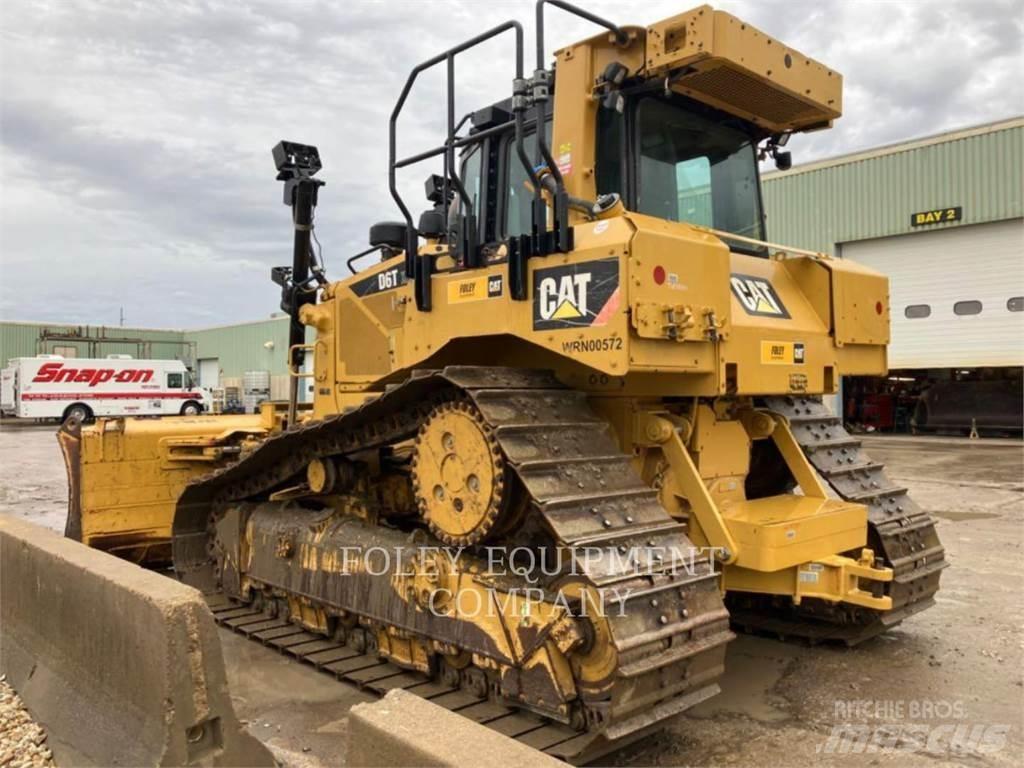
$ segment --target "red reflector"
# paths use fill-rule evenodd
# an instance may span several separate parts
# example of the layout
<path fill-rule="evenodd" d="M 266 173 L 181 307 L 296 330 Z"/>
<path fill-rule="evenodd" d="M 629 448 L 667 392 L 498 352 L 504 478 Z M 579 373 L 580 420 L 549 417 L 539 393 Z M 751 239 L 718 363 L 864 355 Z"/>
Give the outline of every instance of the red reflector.
<path fill-rule="evenodd" d="M 883 312 L 883 306 L 882 302 L 878 301 L 880 302 L 876 302 L 875 308 L 878 315 L 881 315 Z"/>
<path fill-rule="evenodd" d="M 661 266 L 656 266 L 653 271 L 653 278 L 656 284 L 660 285 L 664 284 L 666 278 L 666 274 L 665 269 Z"/>

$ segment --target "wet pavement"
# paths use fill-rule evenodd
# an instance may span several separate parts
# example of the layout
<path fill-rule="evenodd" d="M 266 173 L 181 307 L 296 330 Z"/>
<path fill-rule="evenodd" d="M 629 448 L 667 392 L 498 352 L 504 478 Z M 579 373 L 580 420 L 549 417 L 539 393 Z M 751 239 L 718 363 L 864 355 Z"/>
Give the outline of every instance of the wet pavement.
<path fill-rule="evenodd" d="M 910 488 L 913 498 L 938 518 L 938 530 L 952 566 L 945 571 L 936 606 L 882 636 L 854 648 L 783 643 L 769 638 L 741 636 L 729 647 L 723 693 L 692 710 L 666 730 L 606 759 L 618 765 L 726 765 L 787 766 L 814 763 L 829 765 L 921 765 L 1016 766 L 1023 762 L 1022 715 L 1024 711 L 1024 556 L 1024 447 L 1019 441 L 863 436 L 867 452 L 888 466 L 890 476 Z M 232 695 L 240 718 L 290 766 L 338 765 L 342 762 L 348 708 L 371 697 L 224 630 L 222 637 Z M 0 513 L 18 516 L 62 531 L 67 487 L 52 427 L 8 428 L 0 427 Z M 872 743 L 890 747 L 873 751 Z"/>
<path fill-rule="evenodd" d="M 337 765 L 343 762 L 348 709 L 356 704 L 376 700 L 376 696 L 361 691 L 232 632 L 221 629 L 221 636 L 232 700 L 238 715 L 252 732 L 273 750 L 277 758 L 289 766 Z"/>
<path fill-rule="evenodd" d="M 1017 766 L 1024 760 L 1024 648 L 1024 557 L 1024 445 L 1010 440 L 973 441 L 955 438 L 860 436 L 871 457 L 886 464 L 890 477 L 909 488 L 916 501 L 938 518 L 938 531 L 951 566 L 944 571 L 936 605 L 882 636 L 851 649 L 833 645 L 810 646 L 742 635 L 729 647 L 722 694 L 689 711 L 676 725 L 641 745 L 623 750 L 613 758 L 618 765 L 705 765 L 786 766 L 814 764 L 853 766 L 934 766 L 938 765 Z M 893 747 L 885 750 L 872 749 L 872 743 Z"/>

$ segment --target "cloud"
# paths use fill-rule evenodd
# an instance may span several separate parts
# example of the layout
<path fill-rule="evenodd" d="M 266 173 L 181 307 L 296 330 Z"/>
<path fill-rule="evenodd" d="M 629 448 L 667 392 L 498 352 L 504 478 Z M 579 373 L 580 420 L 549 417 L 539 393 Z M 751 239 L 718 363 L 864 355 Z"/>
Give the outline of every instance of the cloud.
<path fill-rule="evenodd" d="M 270 266 L 290 262 L 289 214 L 274 176 L 269 149 L 282 137 L 318 144 L 325 164 L 317 231 L 332 275 L 342 276 L 344 258 L 364 248 L 369 224 L 398 217 L 387 188 L 387 118 L 411 66 L 511 16 L 522 19 L 527 35 L 527 71 L 532 70 L 532 1 L 483 4 L 466 0 L 423 0 L 419 2 L 158 2 L 6 0 L 0 16 L 0 316 L 13 319 L 60 318 L 82 323 L 115 323 L 124 305 L 129 324 L 188 327 L 262 317 L 277 309 L 278 291 L 269 281 Z M 833 130 L 795 138 L 790 145 L 797 163 L 1024 112 L 1021 3 L 995 0 L 957 5 L 875 2 L 766 2 L 723 2 L 722 7 L 835 68 L 845 75 L 845 114 Z M 457 114 L 507 97 L 512 76 L 511 41 L 502 37 L 458 64 Z M 438 142 L 444 119 L 443 72 L 424 75 L 409 101 L 401 126 L 399 153 L 413 153 Z M 630 8 L 605 0 L 586 4 L 591 11 L 624 23 L 648 23 L 684 10 L 677 3 L 657 0 Z M 588 24 L 554 9 L 548 11 L 548 50 L 594 33 Z M 428 165 L 400 174 L 401 188 L 417 212 Z"/>

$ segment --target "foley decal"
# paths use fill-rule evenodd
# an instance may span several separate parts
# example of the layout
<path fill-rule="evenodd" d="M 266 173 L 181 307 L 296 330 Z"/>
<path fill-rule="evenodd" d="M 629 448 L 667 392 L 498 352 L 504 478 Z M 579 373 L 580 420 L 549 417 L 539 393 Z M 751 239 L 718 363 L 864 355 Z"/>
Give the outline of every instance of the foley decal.
<path fill-rule="evenodd" d="M 620 303 L 619 276 L 619 262 L 617 257 L 535 270 L 533 277 L 533 330 L 593 327 L 606 326 Z"/>
<path fill-rule="evenodd" d="M 447 299 L 449 304 L 463 303 L 501 297 L 503 290 L 503 275 L 489 275 L 457 280 L 448 283 L 447 290 Z"/>
<path fill-rule="evenodd" d="M 790 315 L 770 282 L 762 278 L 740 274 L 732 274 L 730 280 L 733 292 L 746 312 L 750 315 L 789 319 Z"/>
<path fill-rule="evenodd" d="M 805 361 L 805 343 L 797 342 L 775 341 L 761 341 L 761 349 L 760 358 L 762 364 L 773 365 L 802 365 Z"/>

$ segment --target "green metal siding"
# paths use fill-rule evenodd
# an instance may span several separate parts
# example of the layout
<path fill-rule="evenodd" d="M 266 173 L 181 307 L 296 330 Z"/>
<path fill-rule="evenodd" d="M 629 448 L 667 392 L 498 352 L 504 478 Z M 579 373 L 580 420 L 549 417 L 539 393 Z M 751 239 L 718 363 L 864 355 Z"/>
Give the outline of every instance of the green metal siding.
<path fill-rule="evenodd" d="M 1000 129 L 873 157 L 858 159 L 805 171 L 767 175 L 763 183 L 768 241 L 832 254 L 837 243 L 902 234 L 923 229 L 929 230 L 1024 217 L 1024 126 L 1017 124 Z M 911 213 L 953 206 L 964 208 L 961 222 L 920 228 L 910 227 Z"/>
<path fill-rule="evenodd" d="M 0 367 L 5 367 L 10 358 L 34 356 L 41 353 L 53 353 L 56 346 L 68 346 L 76 348 L 76 357 L 89 357 L 91 347 L 100 358 L 110 354 L 128 354 L 135 358 L 148 357 L 154 359 L 180 359 L 197 370 L 199 358 L 218 358 L 224 377 L 239 377 L 248 370 L 269 370 L 273 376 L 287 374 L 285 360 L 288 344 L 288 321 L 285 316 L 257 322 L 191 331 L 92 326 L 80 326 L 8 321 L 0 321 Z M 82 336 L 81 341 L 49 341 L 40 345 L 40 333 L 44 330 Z M 142 343 L 106 341 L 115 337 L 139 339 Z M 313 332 L 307 329 L 307 342 L 315 339 Z M 266 341 L 273 341 L 273 349 L 265 348 Z M 90 345 L 90 339 L 97 343 Z"/>
<path fill-rule="evenodd" d="M 135 358 L 144 357 L 155 359 L 181 359 L 190 364 L 189 351 L 184 332 L 177 330 L 162 330 L 114 327 L 59 325 L 55 324 L 0 321 L 0 367 L 6 367 L 9 359 L 19 357 L 31 357 L 41 353 L 53 353 L 56 346 L 76 348 L 76 357 L 89 357 L 91 353 L 101 358 L 111 354 L 128 354 Z M 49 340 L 42 344 L 39 335 L 44 330 L 80 336 L 80 341 L 59 341 Z M 109 341 L 103 338 L 137 338 L 142 343 Z"/>
<path fill-rule="evenodd" d="M 269 370 L 273 376 L 287 374 L 286 361 L 288 342 L 289 323 L 287 316 L 251 323 L 185 332 L 186 337 L 197 343 L 197 359 L 218 358 L 223 377 L 239 377 L 247 370 Z M 307 342 L 315 339 L 314 333 L 307 328 Z M 266 348 L 266 342 L 273 342 L 273 348 Z"/>

